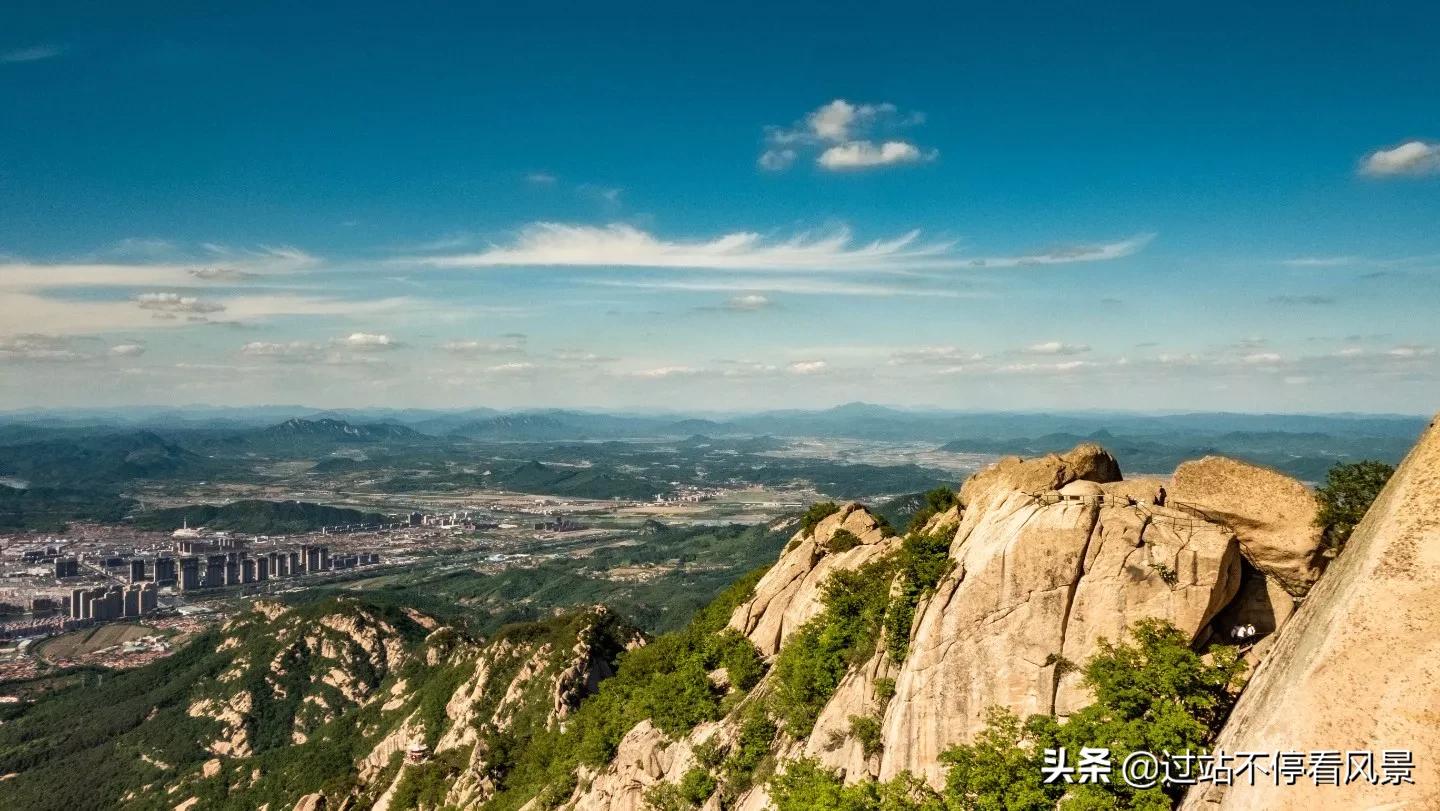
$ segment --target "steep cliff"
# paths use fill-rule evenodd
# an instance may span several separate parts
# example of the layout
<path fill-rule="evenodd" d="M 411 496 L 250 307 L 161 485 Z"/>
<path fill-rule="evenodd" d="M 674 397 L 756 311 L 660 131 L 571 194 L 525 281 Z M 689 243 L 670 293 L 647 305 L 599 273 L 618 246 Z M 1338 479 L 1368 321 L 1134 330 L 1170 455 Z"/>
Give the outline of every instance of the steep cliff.
<path fill-rule="evenodd" d="M 1112 457 L 1098 446 L 1088 445 L 1029 461 L 1011 457 L 973 476 L 960 491 L 961 506 L 936 516 L 907 538 L 894 537 L 860 505 L 846 505 L 794 539 L 729 620 L 772 665 L 763 679 L 721 719 L 670 736 L 643 722 L 630 731 L 607 766 L 585 772 L 565 807 L 593 811 L 652 807 L 763 808 L 770 805 L 764 779 L 754 778 L 729 786 L 715 763 L 735 755 L 746 719 L 770 711 L 779 725 L 768 736 L 760 776 L 805 757 L 853 782 L 915 774 L 938 788 L 945 778 L 941 752 L 972 739 L 985 725 L 987 710 L 996 706 L 1018 713 L 1066 716 L 1093 701 L 1076 668 L 1107 640 L 1116 641 L 1139 619 L 1162 619 L 1198 645 L 1229 634 L 1217 622 L 1250 621 L 1266 636 L 1290 616 L 1290 596 L 1280 584 L 1308 586 L 1318 572 L 1319 542 L 1298 483 L 1252 465 L 1222 459 L 1226 476 L 1202 491 L 1191 474 L 1187 488 L 1204 496 L 1209 509 L 1181 502 L 1153 504 L 1160 481 L 1125 482 Z M 812 713 L 786 712 L 798 649 L 823 648 L 848 632 L 851 648 L 817 666 L 843 668 L 843 676 L 823 683 L 822 704 Z M 938 539 L 945 565 L 936 567 L 918 595 L 905 578 L 928 539 Z M 1286 497 L 1291 508 L 1260 522 L 1253 516 L 1257 479 Z M 868 595 L 835 596 L 836 589 L 865 592 L 864 580 L 877 578 Z M 690 799 L 673 806 L 661 802 L 672 791 Z M 887 626 L 897 618 L 908 621 L 894 633 Z M 878 588 L 884 612 L 873 610 Z"/>
<path fill-rule="evenodd" d="M 1413 754 L 1413 783 L 1375 785 L 1365 778 L 1340 786 L 1322 785 L 1304 777 L 1291 786 L 1237 785 L 1190 792 L 1183 807 L 1191 811 L 1255 809 L 1427 809 L 1440 807 L 1440 692 L 1434 685 L 1440 670 L 1440 441 L 1440 422 L 1433 422 L 1347 542 L 1346 547 L 1280 633 L 1268 657 L 1252 678 L 1217 742 L 1217 749 L 1229 752 L 1410 750 Z"/>

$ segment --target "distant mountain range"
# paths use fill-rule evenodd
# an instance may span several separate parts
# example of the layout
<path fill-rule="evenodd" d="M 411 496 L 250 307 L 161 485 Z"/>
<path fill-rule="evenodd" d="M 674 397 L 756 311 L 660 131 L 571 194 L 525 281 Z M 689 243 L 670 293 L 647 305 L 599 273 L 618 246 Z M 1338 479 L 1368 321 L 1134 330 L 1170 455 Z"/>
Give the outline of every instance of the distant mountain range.
<path fill-rule="evenodd" d="M 411 441 L 426 439 L 426 435 L 407 426 L 393 423 L 376 423 L 356 425 L 336 418 L 305 419 L 294 418 L 265 429 L 260 433 L 264 438 L 297 441 L 350 442 Z"/>
<path fill-rule="evenodd" d="M 556 409 L 525 409 L 506 411 L 484 408 L 457 410 L 395 409 L 310 409 L 299 406 L 150 408 L 31 410 L 0 413 L 0 443 L 7 434 L 24 425 L 71 428 L 132 426 L 136 427 L 237 429 L 270 427 L 290 421 L 347 423 L 353 426 L 400 425 L 425 435 L 514 440 L 589 439 L 646 436 L 735 435 L 824 436 L 945 442 L 960 437 L 1023 438 L 1062 432 L 1085 436 L 1099 430 L 1134 436 L 1244 432 L 1324 433 L 1333 436 L 1402 436 L 1412 441 L 1428 421 L 1427 415 L 1326 414 L 1322 415 L 1209 412 L 1158 414 L 1117 411 L 1071 412 L 1013 412 L 906 409 L 856 402 L 821 410 L 779 410 L 742 414 L 654 414 Z"/>

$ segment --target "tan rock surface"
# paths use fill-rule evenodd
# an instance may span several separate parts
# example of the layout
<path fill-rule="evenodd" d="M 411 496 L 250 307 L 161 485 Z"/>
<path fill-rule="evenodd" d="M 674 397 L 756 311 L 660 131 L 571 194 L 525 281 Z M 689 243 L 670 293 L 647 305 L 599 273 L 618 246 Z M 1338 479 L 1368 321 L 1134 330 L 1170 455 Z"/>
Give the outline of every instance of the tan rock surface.
<path fill-rule="evenodd" d="M 1440 423 L 1432 422 L 1333 564 L 1279 634 L 1270 653 L 1248 685 L 1216 745 L 1223 751 L 1410 750 L 1414 755 L 1413 784 L 1377 786 L 1364 781 L 1343 786 L 1315 786 L 1308 778 L 1286 787 L 1240 785 L 1192 791 L 1181 807 L 1187 811 L 1320 811 L 1367 808 L 1400 809 L 1440 809 L 1440 664 L 1440 489 Z"/>
<path fill-rule="evenodd" d="M 938 755 L 951 745 L 971 739 L 983 726 L 986 709 L 997 704 L 1022 715 L 1070 710 L 1087 702 L 1076 677 L 1059 668 L 1062 656 L 1079 665 L 1092 654 L 1100 637 L 1119 639 L 1127 626 L 1144 617 L 1163 618 L 1196 636 L 1238 588 L 1239 564 L 1233 536 L 1226 530 L 1172 511 L 1071 502 L 1043 505 L 1017 489 L 1004 493 L 992 491 L 966 511 L 950 553 L 958 565 L 941 582 L 920 617 L 909 656 L 897 675 L 896 695 L 884 718 L 879 776 L 886 780 L 907 769 L 938 785 L 944 776 Z"/>
<path fill-rule="evenodd" d="M 1212 456 L 1181 464 L 1176 470 L 1169 493 L 1171 500 L 1199 508 L 1212 518 L 1229 526 L 1239 538 L 1243 554 L 1254 566 L 1272 577 L 1293 594 L 1303 595 L 1319 576 L 1324 566 L 1320 530 L 1315 524 L 1317 504 L 1313 494 L 1298 481 L 1277 471 L 1225 457 Z"/>
<path fill-rule="evenodd" d="M 736 608 L 728 625 L 747 636 L 764 657 L 774 655 L 789 635 L 822 610 L 821 586 L 832 572 L 842 569 L 853 570 L 887 554 L 899 545 L 899 538 L 887 536 L 876 520 L 861 505 L 849 504 L 822 520 L 816 527 L 812 538 L 797 532 L 778 561 L 758 582 L 751 598 Z M 839 529 L 845 529 L 857 537 L 861 544 L 844 552 L 826 552 L 826 545 Z"/>
<path fill-rule="evenodd" d="M 982 500 L 992 493 L 1004 493 L 1014 490 L 1030 493 L 1042 490 L 1056 490 L 1073 481 L 1084 480 L 1103 484 L 1118 481 L 1122 478 L 1118 463 L 1104 448 L 1091 443 L 1084 443 L 1064 454 L 1052 454 L 1027 460 L 1017 456 L 1005 457 L 970 477 L 962 486 L 959 495 L 961 503 L 968 507 Z"/>

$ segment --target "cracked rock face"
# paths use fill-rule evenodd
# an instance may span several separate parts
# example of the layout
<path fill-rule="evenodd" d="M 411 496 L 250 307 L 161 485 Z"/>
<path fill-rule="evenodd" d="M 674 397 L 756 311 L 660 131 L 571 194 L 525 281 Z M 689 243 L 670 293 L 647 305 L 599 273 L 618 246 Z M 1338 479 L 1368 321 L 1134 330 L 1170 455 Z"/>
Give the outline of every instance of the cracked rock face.
<path fill-rule="evenodd" d="M 983 729 L 986 709 L 997 704 L 1024 716 L 1036 713 L 1067 713 L 1090 702 L 1075 672 L 1068 672 L 1062 662 L 1080 664 L 1094 653 L 1101 637 L 1119 642 L 1126 627 L 1147 616 L 1165 619 L 1195 637 L 1234 595 L 1239 583 L 1239 558 L 1234 536 L 1224 528 L 1170 510 L 1076 502 L 1042 504 L 1020 491 L 995 489 L 968 508 L 951 549 L 957 567 L 943 579 L 918 620 L 910 654 L 897 675 L 896 694 L 884 717 L 880 777 L 886 780 L 907 769 L 938 785 L 944 778 L 939 754 Z"/>

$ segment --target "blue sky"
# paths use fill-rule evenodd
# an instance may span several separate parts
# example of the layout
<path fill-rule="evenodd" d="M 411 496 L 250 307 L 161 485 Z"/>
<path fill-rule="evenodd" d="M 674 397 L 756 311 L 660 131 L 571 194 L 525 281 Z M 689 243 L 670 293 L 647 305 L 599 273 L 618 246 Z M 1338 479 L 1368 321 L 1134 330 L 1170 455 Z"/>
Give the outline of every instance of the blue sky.
<path fill-rule="evenodd" d="M 728 409 L 826 405 L 853 400 L 946 407 L 1433 411 L 1440 396 L 1440 72 L 1434 4 L 1209 4 L 1190 13 L 1153 4 L 816 4 L 404 4 L 245 4 L 223 14 L 182 3 L 20 3 L 0 13 L 0 408 L 170 402 Z"/>

